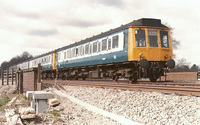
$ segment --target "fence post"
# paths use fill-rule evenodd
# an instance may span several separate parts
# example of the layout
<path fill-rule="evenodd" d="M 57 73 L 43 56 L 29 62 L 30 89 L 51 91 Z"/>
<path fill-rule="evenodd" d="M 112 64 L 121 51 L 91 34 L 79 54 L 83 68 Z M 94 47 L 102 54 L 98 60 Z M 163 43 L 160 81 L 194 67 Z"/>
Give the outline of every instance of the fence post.
<path fill-rule="evenodd" d="M 38 81 L 36 82 L 41 83 L 41 70 L 42 68 L 40 62 L 38 65 Z"/>
<path fill-rule="evenodd" d="M 19 78 L 20 90 L 21 95 L 23 92 L 23 71 L 21 70 L 19 74 Z"/>
<path fill-rule="evenodd" d="M 40 62 L 38 65 L 38 69 L 37 72 L 38 70 L 37 77 L 37 88 L 35 89 L 40 90 L 42 89 L 41 76 L 42 67 Z"/>
<path fill-rule="evenodd" d="M 1 73 L 2 85 L 4 85 L 4 70 L 2 68 Z"/>
<path fill-rule="evenodd" d="M 14 83 L 14 78 L 13 80 L 14 74 L 14 69 L 12 67 L 12 69 L 11 72 L 12 70 L 11 74 L 12 82 L 12 86 Z"/>
<path fill-rule="evenodd" d="M 20 89 L 19 84 L 19 80 L 20 76 L 19 78 L 20 73 L 19 69 L 16 73 L 16 83 L 17 89 L 19 92 Z"/>
<path fill-rule="evenodd" d="M 7 75 L 6 73 L 7 77 L 7 85 L 9 85 L 9 69 L 7 69 Z"/>
<path fill-rule="evenodd" d="M 56 76 L 55 81 L 55 85 L 57 85 L 58 75 L 59 72 L 57 68 L 56 70 Z"/>

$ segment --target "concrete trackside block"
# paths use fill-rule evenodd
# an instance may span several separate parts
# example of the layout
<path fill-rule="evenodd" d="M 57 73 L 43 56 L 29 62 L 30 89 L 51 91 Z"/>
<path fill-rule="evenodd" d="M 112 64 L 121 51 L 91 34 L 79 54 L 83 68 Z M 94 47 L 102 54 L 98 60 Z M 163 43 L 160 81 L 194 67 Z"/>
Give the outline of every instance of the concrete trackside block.
<path fill-rule="evenodd" d="M 46 99 L 41 100 L 40 98 L 40 100 L 36 100 L 36 114 L 45 112 L 45 110 L 46 112 L 48 108 L 47 101 Z"/>
<path fill-rule="evenodd" d="M 51 92 L 41 91 L 27 91 L 26 96 L 30 101 L 31 99 L 31 107 L 35 110 L 37 114 L 40 113 L 42 113 L 46 111 L 48 107 L 47 102 L 48 99 L 51 98 L 52 98 L 52 94 Z"/>
<path fill-rule="evenodd" d="M 26 93 L 26 97 L 27 97 L 29 102 L 31 103 L 31 107 L 35 110 L 36 110 L 35 107 L 35 101 L 33 99 L 33 93 L 36 91 L 27 91 Z"/>
<path fill-rule="evenodd" d="M 41 91 L 35 91 L 33 95 L 33 100 L 35 101 L 36 109 L 36 114 L 45 112 L 45 110 L 46 112 L 48 107 L 47 103 L 47 99 L 52 98 L 52 93 L 51 92 Z"/>
<path fill-rule="evenodd" d="M 41 91 L 35 91 L 33 95 L 33 99 L 47 99 L 52 98 L 52 93 L 51 92 Z"/>
<path fill-rule="evenodd" d="M 27 91 L 26 94 L 27 99 L 28 98 L 32 98 L 33 96 L 33 92 L 35 91 Z"/>

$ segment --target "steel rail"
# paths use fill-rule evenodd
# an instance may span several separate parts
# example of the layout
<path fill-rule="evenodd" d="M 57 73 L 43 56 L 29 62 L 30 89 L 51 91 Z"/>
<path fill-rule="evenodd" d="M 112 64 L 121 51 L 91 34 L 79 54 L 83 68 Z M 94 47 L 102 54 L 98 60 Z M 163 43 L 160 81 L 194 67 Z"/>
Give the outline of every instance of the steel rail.
<path fill-rule="evenodd" d="M 157 92 L 166 93 L 171 94 L 169 93 L 180 95 L 185 95 L 200 96 L 200 87 L 198 86 L 188 86 L 180 84 L 175 84 L 177 85 L 171 84 L 151 84 L 129 84 L 122 82 L 103 81 L 93 81 L 95 80 L 87 81 L 73 81 L 75 80 L 70 81 L 58 80 L 57 79 L 56 84 L 61 85 L 81 86 L 92 87 L 108 88 L 119 89 L 125 90 L 140 91 L 144 91 Z M 53 80 L 43 80 L 43 83 L 50 84 L 55 84 L 55 81 Z"/>

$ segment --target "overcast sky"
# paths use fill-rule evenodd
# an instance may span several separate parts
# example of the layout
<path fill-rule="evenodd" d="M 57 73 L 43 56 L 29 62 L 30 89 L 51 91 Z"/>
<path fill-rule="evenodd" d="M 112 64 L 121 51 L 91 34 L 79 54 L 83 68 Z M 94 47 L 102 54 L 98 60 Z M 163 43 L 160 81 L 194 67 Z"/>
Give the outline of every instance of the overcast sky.
<path fill-rule="evenodd" d="M 0 51 L 1 55 L 0 60 L 0 64 L 4 61 L 9 61 L 11 58 L 21 54 L 25 51 L 27 51 L 34 56 L 45 53 L 70 44 L 108 30 L 141 18 L 154 18 L 161 19 L 162 23 L 170 25 L 173 29 L 173 37 L 181 43 L 177 50 L 174 51 L 177 59 L 185 58 L 190 63 L 200 65 L 200 8 L 200 0 L 0 0 Z"/>

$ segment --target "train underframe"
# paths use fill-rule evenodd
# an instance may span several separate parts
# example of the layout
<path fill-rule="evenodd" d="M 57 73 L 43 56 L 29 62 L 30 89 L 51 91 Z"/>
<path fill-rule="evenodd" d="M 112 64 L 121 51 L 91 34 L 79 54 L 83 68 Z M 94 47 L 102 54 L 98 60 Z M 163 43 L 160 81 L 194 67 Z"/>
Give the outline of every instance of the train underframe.
<path fill-rule="evenodd" d="M 164 75 L 164 73 L 167 69 L 166 61 L 161 62 L 151 61 L 153 62 L 144 63 L 141 61 L 139 62 L 135 61 L 129 62 L 116 63 L 100 65 L 87 66 L 70 68 L 64 68 L 56 70 L 47 71 L 43 71 L 42 76 L 43 79 L 51 78 L 52 79 L 56 79 L 54 78 L 65 80 L 71 80 L 73 79 L 78 80 L 80 77 L 83 81 L 84 80 L 87 78 L 103 78 L 108 77 L 112 78 L 113 81 L 117 81 L 120 78 L 124 78 L 129 79 L 130 82 L 133 83 L 137 82 L 138 79 L 143 78 L 149 78 L 151 82 L 156 82 L 159 77 Z"/>

